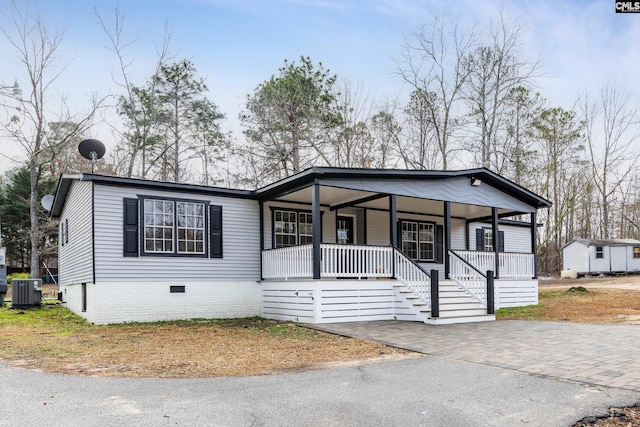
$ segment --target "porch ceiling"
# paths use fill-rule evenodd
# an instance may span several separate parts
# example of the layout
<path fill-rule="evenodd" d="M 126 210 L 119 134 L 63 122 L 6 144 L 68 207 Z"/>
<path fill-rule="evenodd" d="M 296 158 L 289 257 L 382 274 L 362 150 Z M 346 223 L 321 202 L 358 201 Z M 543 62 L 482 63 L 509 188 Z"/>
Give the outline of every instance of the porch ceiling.
<path fill-rule="evenodd" d="M 338 206 L 373 196 L 380 195 L 380 193 L 350 189 L 327 186 L 321 186 L 320 192 L 321 204 L 330 207 Z M 423 198 L 403 196 L 397 196 L 397 212 L 402 213 L 415 213 L 430 214 L 436 216 L 443 216 L 443 201 Z M 451 216 L 459 218 L 474 218 L 491 216 L 491 207 L 451 202 Z M 312 187 L 307 187 L 277 198 L 276 200 L 301 203 L 310 203 L 312 198 Z M 377 199 L 355 204 L 354 207 L 384 210 L 388 210 L 389 202 L 387 196 Z M 498 209 L 499 215 L 509 213 L 514 211 L 507 209 Z"/>

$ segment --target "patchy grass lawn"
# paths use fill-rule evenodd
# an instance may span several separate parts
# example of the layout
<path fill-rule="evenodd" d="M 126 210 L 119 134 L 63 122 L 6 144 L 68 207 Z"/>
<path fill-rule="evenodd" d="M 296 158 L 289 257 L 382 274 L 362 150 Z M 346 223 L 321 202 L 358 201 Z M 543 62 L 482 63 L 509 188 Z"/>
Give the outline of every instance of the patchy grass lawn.
<path fill-rule="evenodd" d="M 591 288 L 586 283 L 567 289 L 539 289 L 539 305 L 497 310 L 496 319 L 544 320 L 596 323 L 615 323 L 640 324 L 640 291 L 627 289 Z"/>
<path fill-rule="evenodd" d="M 217 320 L 199 320 L 125 324 L 102 326 L 93 325 L 58 305 L 25 310 L 12 310 L 0 307 L 0 333 L 2 337 L 0 357 L 10 365 L 41 369 L 45 371 L 69 374 L 129 377 L 210 377 L 260 375 L 302 370 L 358 362 L 413 357 L 417 354 L 366 341 L 337 336 L 304 328 L 292 323 L 256 318 Z"/>

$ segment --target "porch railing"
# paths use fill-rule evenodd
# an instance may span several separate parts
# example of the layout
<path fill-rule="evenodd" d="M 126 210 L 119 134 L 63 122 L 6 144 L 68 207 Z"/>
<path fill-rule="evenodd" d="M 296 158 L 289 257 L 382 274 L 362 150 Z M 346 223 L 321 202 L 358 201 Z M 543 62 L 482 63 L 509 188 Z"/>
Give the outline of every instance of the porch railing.
<path fill-rule="evenodd" d="M 313 273 L 312 268 L 312 244 L 307 245 L 293 246 L 267 250 L 262 251 L 262 276 L 267 279 L 271 279 L 276 278 L 280 279 L 299 278 L 307 278 L 312 277 Z"/>
<path fill-rule="evenodd" d="M 321 244 L 321 277 L 374 278 L 393 277 L 393 268 L 392 247 L 375 246 L 326 244 Z M 266 250 L 262 251 L 262 278 L 269 279 L 311 278 L 313 274 L 312 255 L 312 245 L 303 245 Z"/>
<path fill-rule="evenodd" d="M 405 285 L 412 289 L 413 292 L 416 293 L 427 306 L 431 308 L 431 279 L 428 273 L 421 268 L 421 267 L 399 250 L 396 249 L 393 251 L 395 267 L 395 277 Z"/>
<path fill-rule="evenodd" d="M 531 279 L 534 277 L 535 273 L 534 265 L 535 261 L 534 254 L 530 253 L 513 253 L 506 252 L 502 253 L 499 253 L 500 269 L 500 278 Z M 495 268 L 491 268 L 492 271 Z"/>
<path fill-rule="evenodd" d="M 391 251 L 391 247 L 354 245 L 326 244 L 321 244 L 321 277 L 376 278 L 392 277 L 393 271 Z"/>
<path fill-rule="evenodd" d="M 449 277 L 460 286 L 467 290 L 474 298 L 487 308 L 487 277 L 479 269 L 474 267 L 471 262 L 466 260 L 455 251 L 449 250 L 450 262 L 450 266 Z"/>
<path fill-rule="evenodd" d="M 499 277 L 505 279 L 530 279 L 534 277 L 534 255 L 531 253 L 499 252 Z M 483 251 L 476 251 L 454 250 L 452 252 L 473 266 L 478 270 L 483 273 L 489 270 L 495 271 L 495 257 L 493 252 Z"/>
<path fill-rule="evenodd" d="M 408 281 L 410 278 L 409 271 L 420 266 L 410 266 L 411 261 L 407 258 L 401 260 L 391 247 L 355 245 L 321 244 L 321 277 L 378 278 L 393 277 L 394 271 L 393 263 L 396 263 L 396 277 L 406 271 Z M 262 262 L 263 278 L 268 279 L 312 278 L 312 244 L 297 246 L 266 250 L 262 251 Z M 534 277 L 534 255 L 529 253 L 499 253 L 500 267 L 500 278 L 507 279 L 530 279 Z M 483 275 L 487 270 L 495 270 L 494 253 L 490 252 L 474 251 L 451 250 L 450 260 L 452 272 L 456 256 L 468 263 Z"/>

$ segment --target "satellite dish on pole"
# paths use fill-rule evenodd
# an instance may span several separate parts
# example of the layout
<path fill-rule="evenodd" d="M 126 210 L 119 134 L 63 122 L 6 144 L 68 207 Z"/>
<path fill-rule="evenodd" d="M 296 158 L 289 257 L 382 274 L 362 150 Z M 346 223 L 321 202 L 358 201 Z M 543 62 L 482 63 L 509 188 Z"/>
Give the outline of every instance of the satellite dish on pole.
<path fill-rule="evenodd" d="M 52 210 L 51 209 L 53 205 L 54 200 L 54 196 L 52 195 L 46 195 L 42 197 L 41 202 L 42 207 L 48 212 Z"/>
<path fill-rule="evenodd" d="M 106 151 L 104 144 L 100 141 L 95 139 L 86 139 L 81 142 L 78 147 L 80 154 L 85 158 L 91 160 L 92 172 L 93 174 L 95 162 L 103 157 Z"/>

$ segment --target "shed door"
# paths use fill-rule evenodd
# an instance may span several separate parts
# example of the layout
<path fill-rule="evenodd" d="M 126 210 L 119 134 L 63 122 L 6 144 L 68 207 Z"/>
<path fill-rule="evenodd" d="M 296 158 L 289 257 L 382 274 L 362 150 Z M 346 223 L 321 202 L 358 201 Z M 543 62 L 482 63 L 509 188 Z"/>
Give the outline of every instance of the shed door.
<path fill-rule="evenodd" d="M 623 246 L 610 246 L 611 272 L 623 272 L 627 270 L 626 257 L 627 259 L 627 248 Z"/>

